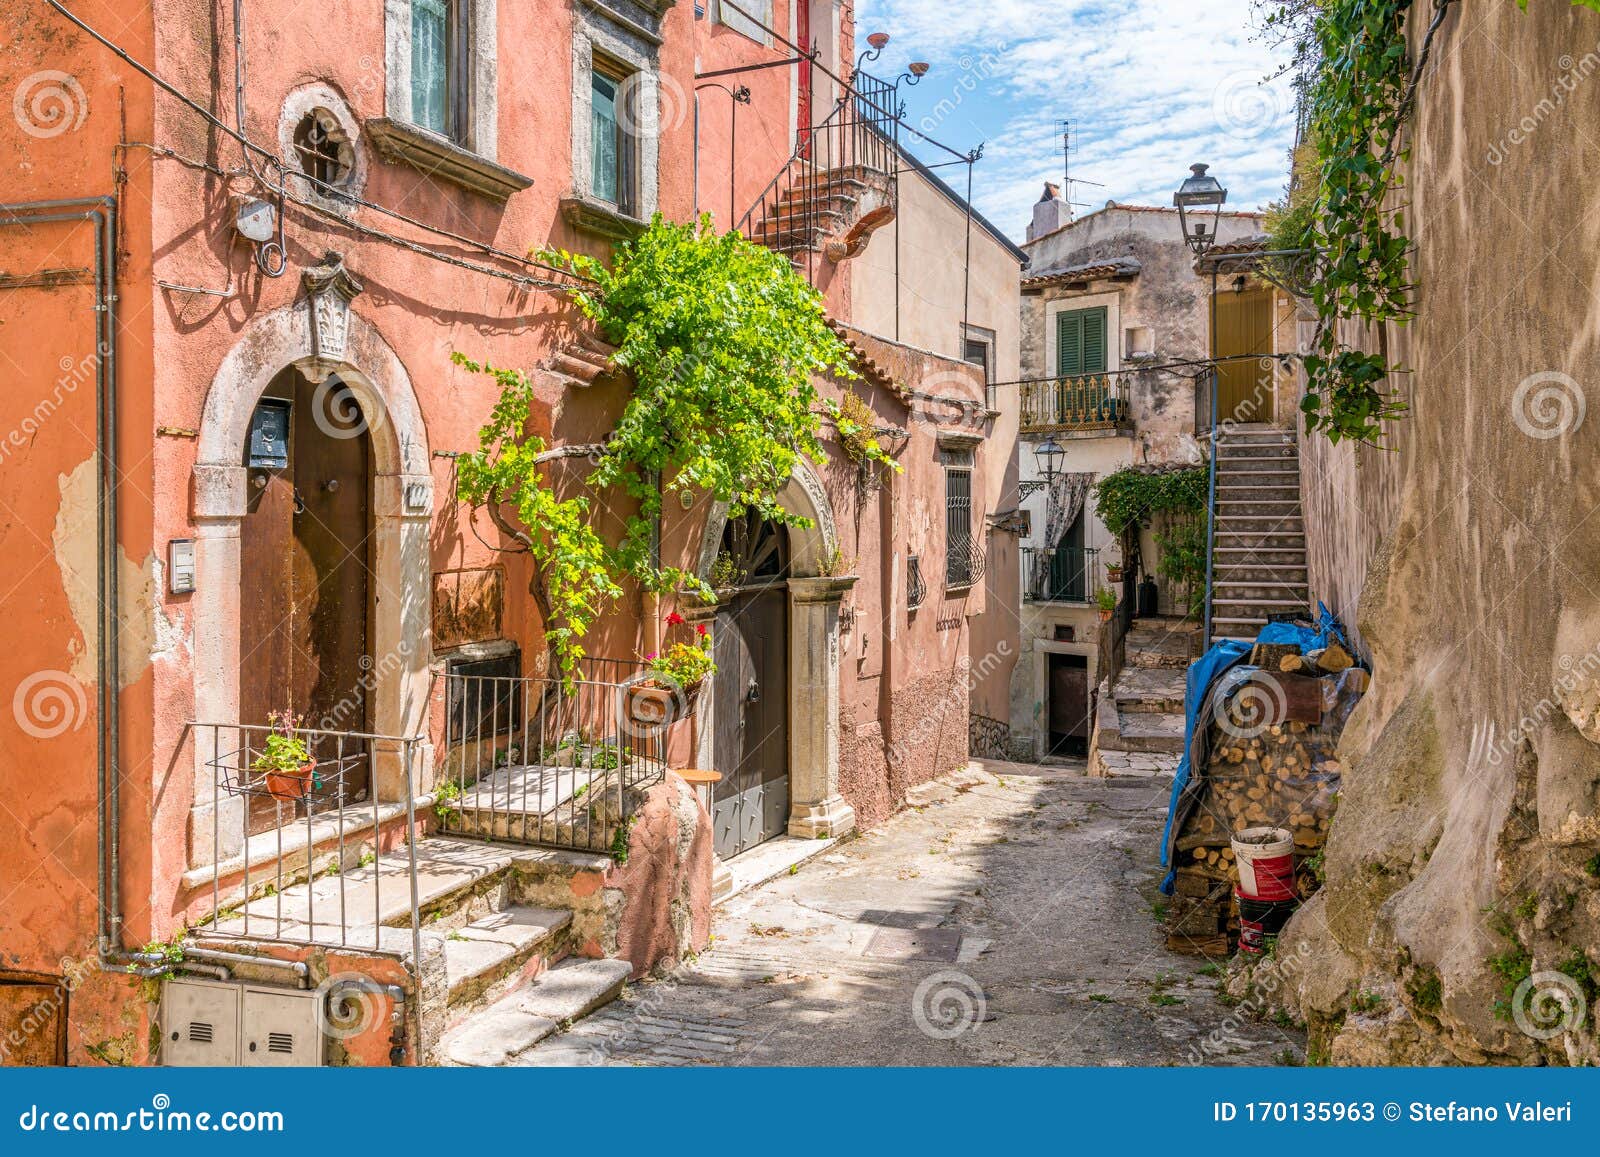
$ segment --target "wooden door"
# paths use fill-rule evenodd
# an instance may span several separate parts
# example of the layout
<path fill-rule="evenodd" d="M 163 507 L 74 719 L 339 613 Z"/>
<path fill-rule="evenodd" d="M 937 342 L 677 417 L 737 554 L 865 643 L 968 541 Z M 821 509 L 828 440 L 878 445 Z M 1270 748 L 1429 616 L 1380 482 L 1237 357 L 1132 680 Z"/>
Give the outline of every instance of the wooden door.
<path fill-rule="evenodd" d="M 368 682 L 373 662 L 367 650 L 370 610 L 370 438 L 356 398 L 337 378 L 317 386 L 291 370 L 276 395 L 291 402 L 288 466 L 284 470 L 249 470 L 250 504 L 241 528 L 240 701 L 242 723 L 264 724 L 270 712 L 287 711 L 302 718 L 303 727 L 342 732 L 367 732 L 369 728 Z M 342 777 L 330 776 L 323 799 L 353 802 L 365 798 L 371 780 L 358 742 L 345 741 Z"/>
<path fill-rule="evenodd" d="M 1269 290 L 1230 291 L 1225 289 L 1215 297 L 1217 354 L 1218 359 L 1240 359 L 1220 362 L 1218 367 L 1219 389 L 1217 414 L 1219 421 L 1270 422 L 1274 418 L 1272 365 L 1266 358 L 1272 351 L 1272 296 Z"/>
<path fill-rule="evenodd" d="M 1051 654 L 1049 658 L 1048 710 L 1051 754 L 1086 754 L 1089 731 L 1089 694 L 1086 658 L 1082 656 Z"/>
<path fill-rule="evenodd" d="M 0 1066 L 57 1066 L 66 1064 L 67 988 L 63 985 L 49 980 L 33 981 L 0 980 Z"/>
<path fill-rule="evenodd" d="M 716 620 L 714 643 L 717 670 L 714 677 L 715 765 L 725 778 L 717 785 L 713 812 L 716 854 L 726 859 L 786 831 L 789 808 L 787 651 L 787 591 L 782 585 L 740 593 L 725 603 Z"/>

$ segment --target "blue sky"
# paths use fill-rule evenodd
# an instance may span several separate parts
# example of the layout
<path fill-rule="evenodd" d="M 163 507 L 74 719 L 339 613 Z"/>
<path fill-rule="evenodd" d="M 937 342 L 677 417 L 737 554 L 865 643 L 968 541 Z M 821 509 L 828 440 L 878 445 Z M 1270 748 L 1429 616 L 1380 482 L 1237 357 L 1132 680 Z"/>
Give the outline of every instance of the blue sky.
<path fill-rule="evenodd" d="M 1252 0 L 1144 0 L 1134 3 L 1093 0 L 858 0 L 857 44 L 873 31 L 889 31 L 892 41 L 869 71 L 890 80 L 913 58 L 928 61 L 933 68 L 919 86 L 904 90 L 908 123 L 963 151 L 985 141 L 984 157 L 975 169 L 973 201 L 984 215 L 1019 241 L 1045 180 L 1062 176 L 1060 120 L 1074 123 L 1073 177 L 1101 184 L 1077 184 L 1071 193 L 1080 214 L 1111 200 L 1166 205 L 1192 162 L 1205 161 L 1229 190 L 1229 208 L 1258 208 L 1282 193 L 1293 135 L 1295 102 L 1286 78 L 1263 83 L 1287 55 L 1262 34 Z M 958 189 L 966 174 L 958 168 L 940 171 Z M 916 153 L 930 162 L 937 152 L 923 145 Z"/>

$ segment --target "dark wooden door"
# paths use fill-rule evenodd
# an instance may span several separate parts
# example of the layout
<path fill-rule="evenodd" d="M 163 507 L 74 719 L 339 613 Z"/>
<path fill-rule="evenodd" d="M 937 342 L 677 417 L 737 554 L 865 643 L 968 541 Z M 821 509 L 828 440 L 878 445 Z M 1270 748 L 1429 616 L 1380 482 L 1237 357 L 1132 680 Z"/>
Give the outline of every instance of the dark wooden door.
<path fill-rule="evenodd" d="M 335 378 L 317 387 L 295 372 L 278 395 L 291 399 L 289 466 L 283 470 L 250 470 L 251 503 L 241 529 L 241 722 L 264 724 L 269 713 L 285 711 L 301 717 L 303 727 L 343 732 L 369 731 L 368 674 L 374 664 L 367 649 L 370 609 L 370 437 L 354 395 Z M 364 798 L 371 783 L 359 743 L 345 742 L 342 776 L 329 775 L 325 798 L 341 795 L 347 803 Z M 335 757 L 332 747 L 317 756 Z"/>
<path fill-rule="evenodd" d="M 714 805 L 715 851 L 725 859 L 785 832 L 789 808 L 787 647 L 787 591 L 782 585 L 734 595 L 717 615 L 714 644 L 717 671 L 714 677 L 715 765 L 725 778 L 717 786 Z"/>
<path fill-rule="evenodd" d="M 1089 731 L 1089 694 L 1086 659 L 1081 656 L 1051 654 L 1048 659 L 1050 680 L 1048 709 L 1050 738 L 1050 754 L 1086 754 Z"/>

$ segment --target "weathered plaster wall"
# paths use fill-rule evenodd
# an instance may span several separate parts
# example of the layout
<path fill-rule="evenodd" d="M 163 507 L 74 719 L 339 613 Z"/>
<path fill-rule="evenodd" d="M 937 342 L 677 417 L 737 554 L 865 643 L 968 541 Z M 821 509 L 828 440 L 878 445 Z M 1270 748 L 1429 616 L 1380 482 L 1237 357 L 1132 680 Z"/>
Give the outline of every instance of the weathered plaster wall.
<path fill-rule="evenodd" d="M 1587 577 L 1600 554 L 1596 470 L 1600 424 L 1583 418 L 1600 344 L 1593 254 L 1600 246 L 1600 196 L 1590 176 L 1600 164 L 1600 87 L 1571 77 L 1580 60 L 1600 68 L 1600 15 L 1554 5 L 1453 7 L 1419 92 L 1405 196 L 1417 254 L 1418 312 L 1406 341 L 1389 344 L 1413 373 L 1396 381 L 1412 412 L 1390 432 L 1391 451 L 1328 449 L 1309 439 L 1305 488 L 1316 594 L 1355 614 L 1376 678 L 1343 737 L 1344 791 L 1326 850 L 1327 886 L 1290 926 L 1289 940 L 1305 939 L 1317 964 L 1294 985 L 1317 1044 L 1337 1062 L 1596 1062 L 1595 972 L 1600 971 L 1600 758 L 1591 721 L 1600 604 Z M 1522 973 L 1548 993 L 1564 981 L 1585 991 L 1590 1009 L 1581 1029 L 1538 1041 L 1505 1014 Z M 1364 1016 L 1347 1011 L 1357 988 L 1382 994 L 1384 1009 Z"/>

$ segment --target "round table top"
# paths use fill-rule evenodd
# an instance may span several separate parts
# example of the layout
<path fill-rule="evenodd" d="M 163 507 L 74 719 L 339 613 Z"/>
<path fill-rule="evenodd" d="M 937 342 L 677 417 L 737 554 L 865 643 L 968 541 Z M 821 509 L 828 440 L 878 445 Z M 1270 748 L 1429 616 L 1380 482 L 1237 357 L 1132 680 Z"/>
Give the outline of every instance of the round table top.
<path fill-rule="evenodd" d="M 723 775 L 717 771 L 706 769 L 686 768 L 684 769 L 674 769 L 676 774 L 692 785 L 702 785 L 719 783 Z"/>

